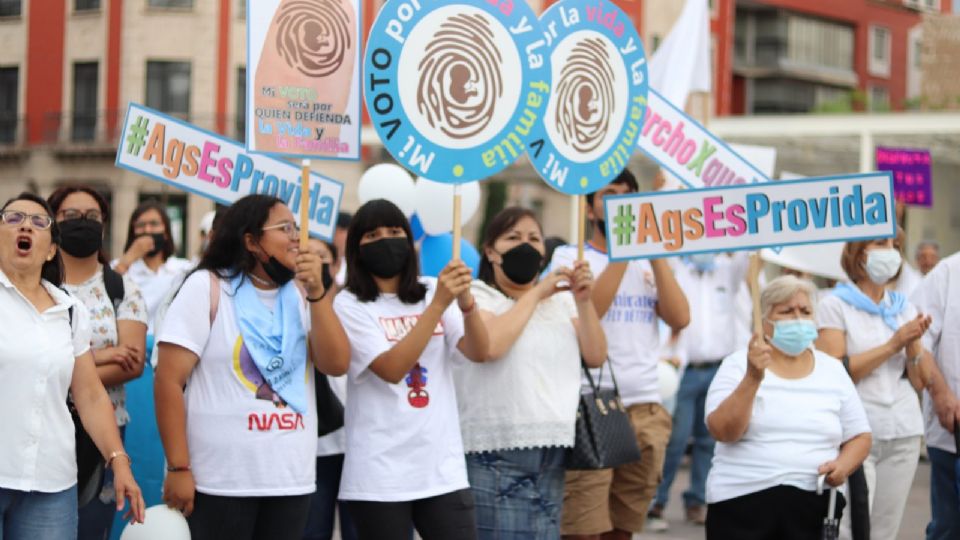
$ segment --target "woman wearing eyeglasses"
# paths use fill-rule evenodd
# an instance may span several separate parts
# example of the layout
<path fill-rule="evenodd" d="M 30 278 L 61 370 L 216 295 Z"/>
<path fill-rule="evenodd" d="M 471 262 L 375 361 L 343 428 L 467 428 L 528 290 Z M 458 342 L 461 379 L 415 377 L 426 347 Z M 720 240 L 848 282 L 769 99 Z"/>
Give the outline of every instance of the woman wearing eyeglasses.
<path fill-rule="evenodd" d="M 290 209 L 274 196 L 250 195 L 234 203 L 226 211 L 196 270 L 189 275 L 170 305 L 157 336 L 159 359 L 155 377 L 155 396 L 158 425 L 168 464 L 163 497 L 169 507 L 182 511 L 187 518 L 193 539 L 301 539 L 306 523 L 311 494 L 316 490 L 317 417 L 314 384 L 314 367 L 329 376 L 346 373 L 350 346 L 332 307 L 333 295 L 325 295 L 320 257 L 298 249 L 298 230 Z"/>
<path fill-rule="evenodd" d="M 91 345 L 97 372 L 110 397 L 122 437 L 130 416 L 127 411 L 124 383 L 137 378 L 143 373 L 147 316 L 145 303 L 138 287 L 127 277 L 110 279 L 122 279 L 123 296 L 114 300 L 105 281 L 105 273 L 111 272 L 102 251 L 103 231 L 109 217 L 108 204 L 101 194 L 86 186 L 64 186 L 54 191 L 48 199 L 61 233 L 61 253 L 65 271 L 63 287 L 86 306 L 93 331 Z M 114 515 L 114 501 L 112 475 L 107 471 L 102 490 L 81 509 L 78 533 L 80 539 L 97 539 L 109 537 Z"/>
<path fill-rule="evenodd" d="M 0 330 L 0 379 L 5 384 L 0 396 L 0 433 L 4 434 L 0 448 L 0 530 L 6 540 L 43 538 L 62 539 L 77 537 L 77 472 L 73 422 L 66 403 L 69 389 L 82 423 L 112 470 L 118 510 L 127 499 L 131 505 L 127 516 L 142 523 L 145 504 L 131 471 L 116 423 L 112 404 L 99 378 L 91 349 L 91 324 L 87 308 L 60 288 L 63 272 L 59 248 L 61 232 L 46 201 L 27 192 L 5 203 L 0 210 L 0 313 L 4 314 Z"/>

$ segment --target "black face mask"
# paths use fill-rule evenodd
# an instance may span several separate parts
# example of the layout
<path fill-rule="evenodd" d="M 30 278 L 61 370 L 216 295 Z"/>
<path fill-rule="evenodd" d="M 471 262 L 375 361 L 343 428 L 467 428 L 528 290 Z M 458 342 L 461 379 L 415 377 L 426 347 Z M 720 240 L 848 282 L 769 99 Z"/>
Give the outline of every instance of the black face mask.
<path fill-rule="evenodd" d="M 384 238 L 359 246 L 358 259 L 362 267 L 377 277 L 384 279 L 389 279 L 399 274 L 407 264 L 410 256 L 410 248 L 407 237 L 399 238 Z"/>
<path fill-rule="evenodd" d="M 542 269 L 543 257 L 538 250 L 528 243 L 522 243 L 501 254 L 502 261 L 500 265 L 502 270 L 506 277 L 516 284 L 520 285 L 524 285 L 529 283 L 535 279 Z"/>
<path fill-rule="evenodd" d="M 61 236 L 61 248 L 69 255 L 79 258 L 86 258 L 98 252 L 102 246 L 103 226 L 100 222 L 84 219 L 72 219 L 63 221 L 59 225 Z"/>
<path fill-rule="evenodd" d="M 166 244 L 166 237 L 165 233 L 149 233 L 144 236 L 151 236 L 154 241 L 154 249 L 147 253 L 146 257 L 152 257 L 162 252 Z"/>
<path fill-rule="evenodd" d="M 322 284 L 324 289 L 324 294 L 331 289 L 334 282 L 334 279 L 331 273 L 331 267 L 329 263 L 323 263 L 321 273 L 322 280 Z"/>
<path fill-rule="evenodd" d="M 279 286 L 283 286 L 295 277 L 295 272 L 284 265 L 277 259 L 275 257 L 271 256 L 266 263 L 262 263 L 265 272 L 271 280 Z"/>

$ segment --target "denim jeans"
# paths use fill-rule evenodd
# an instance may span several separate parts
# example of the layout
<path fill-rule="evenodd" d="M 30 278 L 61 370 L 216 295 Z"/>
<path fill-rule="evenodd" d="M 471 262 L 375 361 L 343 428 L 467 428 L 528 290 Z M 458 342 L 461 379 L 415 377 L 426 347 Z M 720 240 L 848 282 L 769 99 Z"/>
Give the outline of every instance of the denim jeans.
<path fill-rule="evenodd" d="M 690 480 L 690 488 L 683 493 L 686 508 L 705 504 L 705 488 L 706 480 L 711 464 L 715 443 L 706 426 L 704 410 L 707 391 L 719 367 L 718 363 L 711 366 L 700 368 L 687 367 L 681 379 L 676 398 L 671 436 L 667 447 L 663 471 L 663 477 L 656 494 L 654 504 L 663 507 L 667 505 L 671 486 L 683 457 L 689 439 L 693 436 L 693 447 Z"/>
<path fill-rule="evenodd" d="M 560 538 L 560 516 L 563 500 L 564 466 L 565 449 L 552 447 L 475 453 L 467 453 L 468 476 L 476 505 L 478 539 L 483 540 L 546 540 Z"/>
<path fill-rule="evenodd" d="M 926 529 L 926 540 L 948 540 L 960 538 L 960 499 L 957 491 L 960 486 L 960 480 L 957 476 L 955 468 L 960 455 L 948 452 L 928 446 L 928 454 L 931 465 L 930 492 L 931 510 L 931 520 Z"/>
<path fill-rule="evenodd" d="M 76 484 L 74 486 L 63 491 L 52 493 L 29 492 L 0 488 L 0 540 L 74 540 L 77 534 L 77 499 Z"/>
<path fill-rule="evenodd" d="M 353 523 L 349 515 L 348 506 L 337 501 L 342 470 L 344 454 L 316 457 L 316 480 L 317 490 L 311 497 L 310 506 L 306 528 L 303 536 L 303 540 L 329 540 L 333 538 L 335 510 L 339 509 L 340 525 L 340 536 L 342 540 L 356 540 L 357 536 Z"/>

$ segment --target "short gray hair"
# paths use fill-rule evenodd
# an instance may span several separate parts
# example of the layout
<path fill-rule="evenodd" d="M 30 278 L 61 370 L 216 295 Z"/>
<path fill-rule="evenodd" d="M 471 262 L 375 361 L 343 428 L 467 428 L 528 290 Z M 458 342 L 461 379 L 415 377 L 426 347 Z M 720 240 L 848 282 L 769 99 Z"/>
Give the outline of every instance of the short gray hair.
<path fill-rule="evenodd" d="M 931 247 L 939 253 L 940 249 L 939 243 L 934 240 L 929 239 L 925 239 L 918 243 L 914 253 L 919 254 L 922 249 L 926 247 Z"/>
<path fill-rule="evenodd" d="M 764 318 L 768 316 L 773 307 L 789 300 L 799 292 L 805 293 L 809 299 L 815 315 L 816 308 L 817 292 L 817 288 L 811 281 L 799 278 L 792 275 L 783 275 L 771 281 L 761 292 L 760 301 L 761 313 Z"/>

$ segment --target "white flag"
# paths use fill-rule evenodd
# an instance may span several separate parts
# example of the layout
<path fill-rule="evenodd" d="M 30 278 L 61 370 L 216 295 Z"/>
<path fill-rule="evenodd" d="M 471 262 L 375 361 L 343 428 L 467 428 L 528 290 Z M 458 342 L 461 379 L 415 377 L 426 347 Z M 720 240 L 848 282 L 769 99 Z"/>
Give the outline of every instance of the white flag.
<path fill-rule="evenodd" d="M 683 11 L 667 36 L 653 54 L 649 66 L 650 85 L 681 110 L 685 108 L 688 94 L 696 91 L 711 92 L 711 44 L 708 0 L 686 0 Z"/>

